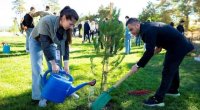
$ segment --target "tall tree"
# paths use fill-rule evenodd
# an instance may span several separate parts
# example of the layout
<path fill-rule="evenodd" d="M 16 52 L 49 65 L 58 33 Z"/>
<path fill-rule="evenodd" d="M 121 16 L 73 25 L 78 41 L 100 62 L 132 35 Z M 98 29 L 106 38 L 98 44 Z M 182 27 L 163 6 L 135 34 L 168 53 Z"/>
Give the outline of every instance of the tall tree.
<path fill-rule="evenodd" d="M 144 8 L 142 12 L 139 16 L 139 20 L 143 22 L 148 21 L 146 20 L 156 21 L 160 21 L 160 15 L 157 13 L 155 5 L 151 2 L 148 2 L 148 4 L 145 9 Z"/>
<path fill-rule="evenodd" d="M 200 0 L 193 0 L 194 2 L 194 11 L 199 15 L 200 15 Z M 200 17 L 199 17 L 199 18 L 200 18 Z"/>
<path fill-rule="evenodd" d="M 189 24 L 189 15 L 192 13 L 193 9 L 193 1 L 191 0 L 178 0 L 176 1 L 178 4 L 178 9 L 180 12 L 181 13 L 184 15 L 185 23 L 185 29 L 188 30 Z"/>
<path fill-rule="evenodd" d="M 15 17 L 13 21 L 12 30 L 11 31 L 16 35 L 19 30 L 19 26 L 17 22 L 17 18 Z"/>
<path fill-rule="evenodd" d="M 24 0 L 16 0 L 12 2 L 13 6 L 13 10 L 15 10 L 16 14 L 21 16 L 19 17 L 21 18 L 22 17 L 22 13 L 26 11 L 25 7 L 25 3 Z"/>
<path fill-rule="evenodd" d="M 177 22 L 182 19 L 186 20 L 185 21 L 185 29 L 188 30 L 189 24 L 189 17 L 194 11 L 195 8 L 196 12 L 199 12 L 200 10 L 199 5 L 200 7 L 200 0 L 160 0 L 162 1 L 158 4 L 154 4 L 156 3 L 149 2 L 147 6 L 142 12 L 139 16 L 139 18 L 141 21 L 145 21 L 149 19 L 153 21 L 159 21 L 163 22 L 168 23 L 172 21 L 176 21 Z"/>
<path fill-rule="evenodd" d="M 116 54 L 123 49 L 124 45 L 124 27 L 122 23 L 118 20 L 120 12 L 115 9 L 114 10 L 110 12 L 112 13 L 108 12 L 112 15 L 103 14 L 100 14 L 100 18 L 101 18 L 99 22 L 99 27 L 100 35 L 93 40 L 94 41 L 94 45 L 97 55 L 101 54 L 102 56 L 102 77 L 101 86 L 101 90 L 106 90 L 106 87 L 109 74 L 112 71 L 116 68 L 117 68 L 120 63 L 121 63 L 125 56 L 125 55 Z M 104 48 L 100 54 L 100 51 L 101 43 L 104 47 Z M 105 17 L 109 17 L 109 19 L 105 21 Z"/>
<path fill-rule="evenodd" d="M 98 10 L 98 17 L 101 18 L 108 18 L 110 14 L 110 7 L 109 6 L 105 7 L 102 5 L 101 5 Z"/>

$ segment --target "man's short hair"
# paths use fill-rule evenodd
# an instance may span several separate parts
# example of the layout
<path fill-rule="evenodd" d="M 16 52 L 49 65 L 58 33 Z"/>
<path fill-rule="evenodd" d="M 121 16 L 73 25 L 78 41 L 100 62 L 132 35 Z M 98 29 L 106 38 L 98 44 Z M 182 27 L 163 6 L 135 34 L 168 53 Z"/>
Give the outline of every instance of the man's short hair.
<path fill-rule="evenodd" d="M 136 18 L 129 18 L 127 22 L 126 21 L 126 26 L 129 24 L 135 23 L 139 23 L 139 20 Z"/>
<path fill-rule="evenodd" d="M 51 8 L 49 6 L 45 6 L 47 7 L 45 8 L 49 10 Z"/>
<path fill-rule="evenodd" d="M 129 19 L 129 16 L 125 16 L 125 19 Z"/>
<path fill-rule="evenodd" d="M 185 22 L 182 18 L 182 20 L 180 20 L 180 23 L 184 23 Z"/>
<path fill-rule="evenodd" d="M 31 11 L 35 9 L 34 7 L 31 7 L 30 10 Z"/>

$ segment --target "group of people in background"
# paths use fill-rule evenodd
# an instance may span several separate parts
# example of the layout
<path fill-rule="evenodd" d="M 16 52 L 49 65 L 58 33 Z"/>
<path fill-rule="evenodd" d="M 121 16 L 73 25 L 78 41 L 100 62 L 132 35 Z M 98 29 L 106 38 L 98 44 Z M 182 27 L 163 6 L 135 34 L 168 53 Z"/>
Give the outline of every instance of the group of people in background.
<path fill-rule="evenodd" d="M 185 32 L 184 34 L 185 30 L 184 27 L 184 23 L 185 21 L 184 20 L 180 20 L 180 21 L 177 27 L 176 28 L 179 32 L 185 36 Z M 200 53 L 198 56 L 194 57 L 194 60 L 200 62 Z M 174 22 L 171 22 L 170 24 L 173 28 L 174 26 Z"/>
<path fill-rule="evenodd" d="M 34 17 L 38 17 L 39 15 L 40 19 L 45 16 L 48 15 L 52 15 L 57 13 L 54 12 L 53 14 L 50 10 L 50 7 L 48 6 L 46 6 L 44 11 L 35 11 L 37 10 L 33 7 L 31 7 L 29 12 L 25 14 L 21 21 L 20 25 L 21 29 L 21 32 L 25 31 L 26 33 L 26 52 L 29 52 L 29 39 L 28 41 L 30 34 L 35 26 L 34 25 Z"/>
<path fill-rule="evenodd" d="M 184 29 L 184 23 L 185 21 L 184 20 L 180 20 L 180 21 L 177 27 L 176 27 L 178 31 L 184 35 L 185 30 Z M 170 24 L 173 28 L 174 26 L 174 22 L 171 22 Z"/>
<path fill-rule="evenodd" d="M 91 38 L 93 39 L 95 34 L 99 34 L 98 25 L 98 23 L 94 21 L 87 20 L 83 23 L 82 21 L 82 23 L 80 22 L 75 28 L 74 26 L 73 35 L 76 36 L 77 29 L 78 31 L 78 36 L 82 37 L 83 39 L 82 43 L 86 42 L 87 40 L 90 44 L 91 42 Z M 130 54 L 131 50 L 131 40 L 132 36 L 130 32 L 126 26 L 125 29 L 125 43 L 124 41 L 125 49 L 125 54 Z M 180 33 L 184 35 L 185 30 L 184 29 L 184 22 L 185 22 L 184 20 L 180 20 L 180 21 L 177 27 L 176 28 Z M 140 36 L 136 36 L 135 39 L 135 45 L 137 46 L 141 46 L 142 43 L 141 38 Z M 171 22 L 170 24 L 173 28 L 174 26 L 174 22 Z M 125 16 L 125 17 L 126 22 L 129 18 L 129 16 Z M 83 27 L 83 36 L 81 35 L 81 31 Z M 198 58 L 194 58 L 200 60 L 200 57 L 196 57 Z M 145 49 L 145 42 L 144 44 L 144 51 Z M 150 22 L 149 20 L 146 22 Z"/>
<path fill-rule="evenodd" d="M 95 34 L 99 34 L 98 25 L 99 24 L 95 21 L 91 21 L 90 23 L 90 20 L 86 20 L 84 23 L 80 22 L 79 24 L 78 22 L 78 25 L 74 27 L 73 31 L 73 35 L 76 36 L 77 29 L 78 31 L 78 35 L 79 37 L 83 37 L 83 41 L 81 42 L 83 43 L 87 41 L 89 41 L 90 44 L 91 42 L 91 37 L 93 39 Z M 81 32 L 82 30 L 82 26 L 83 28 L 83 36 L 82 36 Z"/>
<path fill-rule="evenodd" d="M 85 22 L 81 22 L 76 25 L 78 26 L 74 26 L 73 31 L 73 36 L 77 36 L 76 32 L 77 33 L 78 30 L 78 36 L 82 38 L 83 38 L 82 44 L 83 43 L 87 41 L 90 43 L 91 43 L 91 38 L 93 39 L 95 34 L 99 34 L 98 25 L 99 24 L 95 21 L 91 21 L 90 23 L 90 20 L 85 20 Z M 81 32 L 82 34 L 82 27 L 83 29 L 83 36 L 82 36 Z"/>

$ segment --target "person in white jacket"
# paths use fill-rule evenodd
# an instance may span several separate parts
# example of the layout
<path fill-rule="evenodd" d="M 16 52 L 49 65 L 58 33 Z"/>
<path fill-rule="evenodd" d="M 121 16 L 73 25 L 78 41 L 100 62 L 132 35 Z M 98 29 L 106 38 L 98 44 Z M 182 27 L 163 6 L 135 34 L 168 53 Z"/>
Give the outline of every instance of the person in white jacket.
<path fill-rule="evenodd" d="M 91 35 L 93 40 L 94 36 L 96 29 L 95 21 L 92 21 L 91 24 L 90 28 L 91 26 L 90 31 L 90 37 Z"/>

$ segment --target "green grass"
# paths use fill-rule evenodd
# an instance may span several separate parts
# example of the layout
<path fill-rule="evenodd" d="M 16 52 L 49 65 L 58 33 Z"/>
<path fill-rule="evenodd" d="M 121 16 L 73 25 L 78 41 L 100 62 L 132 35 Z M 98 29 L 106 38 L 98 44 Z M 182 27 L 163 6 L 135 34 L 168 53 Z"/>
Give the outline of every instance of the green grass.
<path fill-rule="evenodd" d="M 181 87 L 180 86 L 181 97 L 177 98 L 166 97 L 165 100 L 166 106 L 162 108 L 150 108 L 142 106 L 142 101 L 146 99 L 155 92 L 158 87 L 160 83 L 161 78 L 162 64 L 164 57 L 164 51 L 161 54 L 154 56 L 148 64 L 144 69 L 140 69 L 139 72 L 129 78 L 120 85 L 116 90 L 112 92 L 112 101 L 111 99 L 112 106 L 111 110 L 178 110 L 200 110 L 200 63 L 194 61 L 192 57 L 186 56 L 180 67 Z M 1 51 L 0 52 L 0 110 L 26 110 L 37 110 L 44 109 L 30 104 L 31 98 L 31 71 L 30 58 L 29 54 L 26 54 L 24 45 L 25 39 L 24 37 L 0 37 L 0 42 L 8 42 L 11 46 L 11 54 L 7 55 L 2 53 L 2 44 L 0 47 Z M 101 56 L 94 53 L 92 44 L 81 44 L 81 39 L 75 38 L 71 46 L 70 61 L 70 70 L 75 80 L 74 85 L 89 81 L 93 79 L 97 79 L 97 83 L 94 89 L 93 99 L 98 96 L 100 92 L 99 90 L 101 78 Z M 92 88 L 88 86 L 78 91 L 77 93 L 81 97 L 77 100 L 70 97 L 62 104 L 49 103 L 47 107 L 48 110 L 88 110 L 88 98 L 89 92 Z M 126 55 L 126 56 L 120 67 L 115 70 L 109 74 L 108 83 L 108 87 L 111 87 L 118 80 L 124 75 L 125 75 L 134 63 L 141 57 L 143 52 L 142 47 L 134 47 L 133 45 L 130 55 Z M 147 89 L 153 91 L 151 94 L 144 96 L 131 96 L 126 93 L 130 90 L 138 90 L 141 89 Z M 95 73 L 92 73 L 90 67 L 90 57 L 95 57 L 94 62 L 96 65 L 95 69 Z M 45 70 L 46 68 L 46 64 L 44 60 Z"/>

